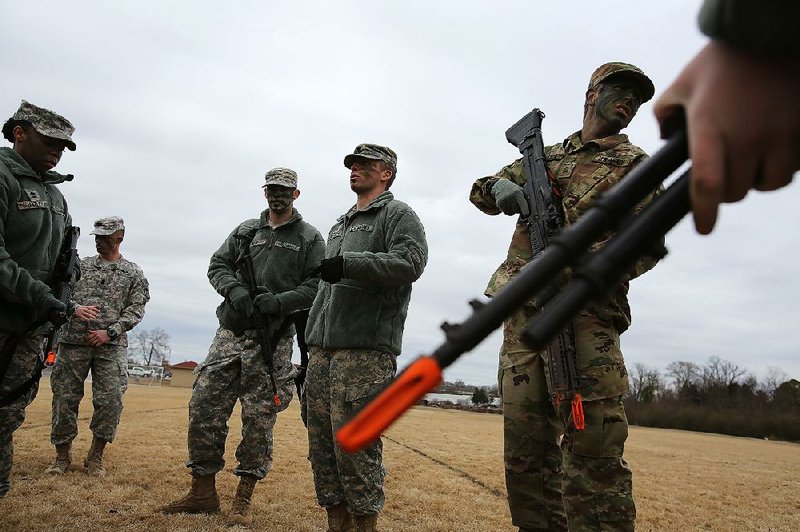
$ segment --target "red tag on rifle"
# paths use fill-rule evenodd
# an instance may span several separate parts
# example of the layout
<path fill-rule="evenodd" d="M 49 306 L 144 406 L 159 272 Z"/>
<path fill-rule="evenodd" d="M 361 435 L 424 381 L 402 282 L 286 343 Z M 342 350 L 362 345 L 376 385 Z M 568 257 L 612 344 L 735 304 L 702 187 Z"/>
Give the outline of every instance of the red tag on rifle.
<path fill-rule="evenodd" d="M 582 402 L 582 396 L 577 392 L 571 403 L 571 407 L 573 420 L 574 425 L 576 430 L 583 430 L 585 427 L 585 423 L 584 412 Z"/>

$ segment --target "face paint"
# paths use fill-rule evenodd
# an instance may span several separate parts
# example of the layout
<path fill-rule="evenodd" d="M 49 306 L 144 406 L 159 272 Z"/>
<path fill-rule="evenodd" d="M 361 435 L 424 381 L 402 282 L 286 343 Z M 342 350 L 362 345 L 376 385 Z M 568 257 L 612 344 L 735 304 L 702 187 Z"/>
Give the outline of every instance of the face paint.
<path fill-rule="evenodd" d="M 268 185 L 265 190 L 265 194 L 268 204 L 270 210 L 276 213 L 281 214 L 287 211 L 294 199 L 293 195 L 294 189 L 278 185 Z"/>
<path fill-rule="evenodd" d="M 597 116 L 605 120 L 616 129 L 620 130 L 626 127 L 631 121 L 636 114 L 641 104 L 641 97 L 636 89 L 628 84 L 624 83 L 601 84 L 595 104 L 595 108 Z"/>

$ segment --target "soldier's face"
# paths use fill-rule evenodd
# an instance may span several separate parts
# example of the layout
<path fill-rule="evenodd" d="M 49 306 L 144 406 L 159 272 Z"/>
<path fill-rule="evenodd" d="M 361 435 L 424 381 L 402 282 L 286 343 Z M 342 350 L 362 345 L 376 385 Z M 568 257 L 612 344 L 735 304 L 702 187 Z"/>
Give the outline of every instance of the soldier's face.
<path fill-rule="evenodd" d="M 352 163 L 350 169 L 350 181 L 351 189 L 358 194 L 368 193 L 377 189 L 385 189 L 386 184 L 391 176 L 391 170 L 386 169 L 380 161 L 362 158 L 356 158 Z"/>
<path fill-rule="evenodd" d="M 45 136 L 39 133 L 32 127 L 25 127 L 18 126 L 13 129 L 15 142 L 14 147 L 15 151 L 26 160 L 33 170 L 39 173 L 51 170 L 58 164 L 66 146 L 66 141 Z"/>
<path fill-rule="evenodd" d="M 103 256 L 112 254 L 119 245 L 123 239 L 121 230 L 109 235 L 95 235 L 96 251 Z"/>
<path fill-rule="evenodd" d="M 636 114 L 642 102 L 641 92 L 636 84 L 623 80 L 619 80 L 606 83 L 601 83 L 598 87 L 598 93 L 595 102 L 595 110 L 597 117 L 607 122 L 610 127 L 619 131 L 628 126 L 631 121 Z"/>
<path fill-rule="evenodd" d="M 296 196 L 295 193 L 298 190 L 280 185 L 268 185 L 265 189 L 265 195 L 270 210 L 278 214 L 282 214 L 288 211 L 291 207 Z"/>

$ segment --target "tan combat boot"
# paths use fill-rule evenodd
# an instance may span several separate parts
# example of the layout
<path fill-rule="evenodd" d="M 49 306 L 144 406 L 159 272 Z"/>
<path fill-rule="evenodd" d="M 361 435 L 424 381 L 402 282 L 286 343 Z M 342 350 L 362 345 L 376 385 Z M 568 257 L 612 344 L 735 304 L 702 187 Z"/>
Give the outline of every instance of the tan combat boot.
<path fill-rule="evenodd" d="M 326 508 L 328 520 L 328 532 L 353 532 L 355 528 L 352 515 L 349 511 L 345 503 L 339 503 L 341 504 Z"/>
<path fill-rule="evenodd" d="M 44 471 L 48 474 L 57 475 L 62 475 L 66 473 L 72 461 L 71 448 L 71 443 L 56 445 L 56 457 L 54 463 Z"/>
<path fill-rule="evenodd" d="M 182 498 L 159 508 L 158 511 L 166 514 L 187 513 L 193 514 L 200 513 L 217 513 L 220 509 L 220 502 L 216 491 L 215 482 L 215 475 L 203 476 L 198 476 L 193 474 L 191 487 L 188 493 Z"/>
<path fill-rule="evenodd" d="M 378 513 L 375 514 L 358 516 L 358 515 L 353 516 L 354 521 L 355 525 L 355 532 L 377 532 L 377 527 Z"/>
<path fill-rule="evenodd" d="M 102 477 L 107 475 L 102 462 L 104 449 L 107 443 L 106 441 L 94 435 L 88 455 L 84 461 L 84 470 L 88 475 Z"/>
<path fill-rule="evenodd" d="M 231 514 L 228 519 L 227 525 L 235 525 L 250 526 L 253 521 L 251 510 L 251 502 L 254 489 L 258 480 L 255 476 L 249 475 L 242 475 L 240 478 L 234 501 L 233 500 Z"/>

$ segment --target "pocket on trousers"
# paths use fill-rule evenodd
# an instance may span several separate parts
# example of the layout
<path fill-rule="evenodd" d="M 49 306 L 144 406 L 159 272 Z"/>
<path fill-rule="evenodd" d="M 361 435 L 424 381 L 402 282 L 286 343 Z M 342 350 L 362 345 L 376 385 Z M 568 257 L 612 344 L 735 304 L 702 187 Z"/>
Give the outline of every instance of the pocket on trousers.
<path fill-rule="evenodd" d="M 594 412 L 586 411 L 586 427 L 580 431 L 573 431 L 571 451 L 577 455 L 591 457 L 622 457 L 624 445 L 628 435 L 628 425 L 626 419 L 610 413 L 605 410 Z"/>
<path fill-rule="evenodd" d="M 382 391 L 386 384 L 385 382 L 381 381 L 382 382 L 363 383 L 348 385 L 345 391 L 345 402 L 353 408 L 356 409 L 370 401 Z"/>

